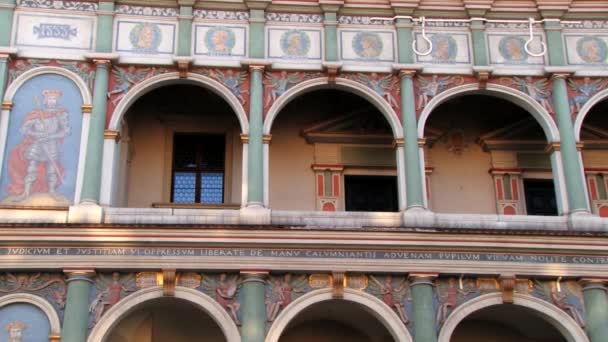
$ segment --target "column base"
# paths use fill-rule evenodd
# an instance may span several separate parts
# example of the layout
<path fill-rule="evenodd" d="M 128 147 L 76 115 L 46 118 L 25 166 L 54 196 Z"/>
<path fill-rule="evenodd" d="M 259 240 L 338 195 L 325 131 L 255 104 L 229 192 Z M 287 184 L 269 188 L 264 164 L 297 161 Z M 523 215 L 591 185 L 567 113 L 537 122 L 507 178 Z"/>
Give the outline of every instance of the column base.
<path fill-rule="evenodd" d="M 68 223 L 102 223 L 103 219 L 103 208 L 97 204 L 89 203 L 84 202 L 77 205 L 71 206 L 69 207 L 68 216 Z"/>
<path fill-rule="evenodd" d="M 240 224 L 251 225 L 267 225 L 271 224 L 271 210 L 267 208 L 260 204 L 249 204 L 249 205 L 240 209 L 240 216 L 239 218 Z"/>
<path fill-rule="evenodd" d="M 410 207 L 403 211 L 402 214 L 403 225 L 407 227 L 430 227 L 434 226 L 435 222 L 435 213 L 423 207 Z"/>
<path fill-rule="evenodd" d="M 569 230 L 580 231 L 608 231 L 608 220 L 591 214 L 585 211 L 572 212 L 568 217 L 568 226 Z"/>

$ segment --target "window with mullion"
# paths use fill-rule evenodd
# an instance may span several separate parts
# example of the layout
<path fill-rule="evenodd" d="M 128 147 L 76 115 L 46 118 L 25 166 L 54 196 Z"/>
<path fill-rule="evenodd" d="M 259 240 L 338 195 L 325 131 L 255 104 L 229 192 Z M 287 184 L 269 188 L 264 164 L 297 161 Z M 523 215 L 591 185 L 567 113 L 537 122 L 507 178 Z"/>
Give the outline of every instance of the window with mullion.
<path fill-rule="evenodd" d="M 194 203 L 217 204 L 223 203 L 224 176 L 224 162 L 225 140 L 224 136 L 220 135 L 190 134 L 175 133 L 174 138 L 173 169 L 171 201 L 175 203 Z"/>

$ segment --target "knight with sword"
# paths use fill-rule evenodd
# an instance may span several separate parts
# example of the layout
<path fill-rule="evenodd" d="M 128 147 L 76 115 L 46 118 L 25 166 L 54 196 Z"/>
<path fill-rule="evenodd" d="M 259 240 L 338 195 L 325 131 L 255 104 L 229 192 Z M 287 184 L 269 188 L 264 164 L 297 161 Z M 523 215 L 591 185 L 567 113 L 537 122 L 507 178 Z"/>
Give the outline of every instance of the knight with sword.
<path fill-rule="evenodd" d="M 57 200 L 63 196 L 56 194 L 56 189 L 64 180 L 63 168 L 60 161 L 61 147 L 64 138 L 70 134 L 70 128 L 67 110 L 58 106 L 58 100 L 62 95 L 62 90 L 43 90 L 43 96 L 42 107 L 38 102 L 37 98 L 35 98 L 37 108 L 26 115 L 20 127 L 20 132 L 23 136 L 21 143 L 14 147 L 9 156 L 8 167 L 11 182 L 8 186 L 8 193 L 14 196 L 12 202 L 17 203 L 25 200 L 35 193 L 46 193 Z"/>

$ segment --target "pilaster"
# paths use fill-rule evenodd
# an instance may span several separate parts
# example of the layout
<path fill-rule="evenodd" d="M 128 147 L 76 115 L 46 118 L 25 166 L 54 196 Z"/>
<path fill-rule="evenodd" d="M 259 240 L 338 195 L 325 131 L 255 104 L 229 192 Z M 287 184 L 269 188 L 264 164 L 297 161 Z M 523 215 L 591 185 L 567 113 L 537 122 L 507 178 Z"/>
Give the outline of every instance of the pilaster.
<path fill-rule="evenodd" d="M 188 57 L 191 55 L 192 37 L 192 32 L 193 10 L 194 0 L 178 0 L 179 7 L 179 13 L 178 20 L 179 24 L 178 35 L 178 45 L 177 52 L 178 56 L 183 57 Z"/>
<path fill-rule="evenodd" d="M 254 58 L 265 58 L 265 53 L 264 49 L 265 45 L 265 9 L 270 4 L 271 0 L 252 0 L 246 2 L 246 4 L 250 10 L 249 27 L 249 57 Z"/>
<path fill-rule="evenodd" d="M 487 66 L 488 64 L 487 46 L 485 36 L 485 27 L 483 21 L 479 20 L 473 20 L 471 23 L 471 27 L 473 46 L 474 62 L 475 66 Z"/>
<path fill-rule="evenodd" d="M 585 306 L 587 316 L 586 329 L 591 341 L 592 342 L 608 342 L 608 297 L 605 279 L 582 279 L 583 291 Z"/>
<path fill-rule="evenodd" d="M 330 62 L 336 62 L 339 60 L 338 53 L 338 37 L 337 33 L 338 19 L 337 13 L 344 3 L 343 1 L 321 0 L 319 2 L 324 13 L 324 22 L 325 56 L 325 61 Z"/>
<path fill-rule="evenodd" d="M 67 297 L 64 316 L 61 340 L 63 342 L 79 342 L 86 341 L 88 327 L 89 307 L 89 300 L 92 283 L 92 278 L 95 274 L 94 270 L 90 269 L 84 269 L 82 270 L 64 270 L 68 278 Z"/>
<path fill-rule="evenodd" d="M 241 342 L 263 342 L 265 338 L 266 310 L 265 303 L 265 282 L 268 272 L 262 271 L 241 271 L 242 282 L 241 305 Z"/>
<path fill-rule="evenodd" d="M 568 205 L 570 213 L 583 212 L 589 213 L 589 208 L 585 192 L 585 183 L 576 144 L 568 99 L 566 80 L 568 73 L 552 68 L 547 68 L 549 72 L 553 71 L 552 80 L 553 100 L 555 115 L 560 134 L 560 150 L 566 186 Z"/>
<path fill-rule="evenodd" d="M 414 326 L 413 332 L 414 342 L 437 342 L 437 332 L 435 326 L 435 312 L 433 302 L 434 285 L 433 280 L 438 276 L 435 274 L 410 274 L 410 286 L 412 294 L 412 319 Z"/>
<path fill-rule="evenodd" d="M 6 47 L 10 46 L 10 43 L 12 31 L 12 26 L 14 9 L 16 5 L 16 0 L 0 0 L 0 47 Z"/>
<path fill-rule="evenodd" d="M 415 99 L 413 78 L 420 66 L 409 65 L 396 65 L 393 67 L 399 71 L 401 86 L 401 111 L 404 140 L 406 183 L 406 189 L 407 209 L 418 208 L 424 208 L 424 179 L 420 165 L 420 156 L 417 133 L 417 120 L 415 108 Z"/>
<path fill-rule="evenodd" d="M 113 23 L 114 9 L 114 0 L 100 0 L 97 15 L 96 47 L 96 52 L 107 53 L 113 52 L 112 51 Z"/>
<path fill-rule="evenodd" d="M 550 20 L 544 22 L 544 27 L 547 39 L 547 49 L 549 57 L 549 64 L 552 66 L 562 66 L 566 65 L 564 48 L 563 44 L 561 24 L 560 24 L 559 20 Z"/>
<path fill-rule="evenodd" d="M 6 89 L 6 83 L 8 74 L 10 58 L 10 55 L 6 54 L 0 53 L 0 103 L 4 98 L 4 93 Z"/>

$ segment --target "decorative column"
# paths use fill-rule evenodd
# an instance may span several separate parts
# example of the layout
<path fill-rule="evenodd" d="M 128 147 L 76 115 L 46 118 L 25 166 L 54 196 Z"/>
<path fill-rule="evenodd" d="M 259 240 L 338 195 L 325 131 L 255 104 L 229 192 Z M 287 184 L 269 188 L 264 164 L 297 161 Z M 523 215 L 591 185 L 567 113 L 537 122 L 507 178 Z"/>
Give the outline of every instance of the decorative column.
<path fill-rule="evenodd" d="M 87 336 L 89 312 L 89 300 L 92 283 L 92 278 L 96 273 L 92 270 L 65 270 L 68 280 L 67 297 L 64 316 L 61 341 L 66 342 L 81 342 L 86 341 Z"/>
<path fill-rule="evenodd" d="M 249 32 L 250 36 L 249 41 L 249 58 L 265 58 L 265 53 L 264 49 L 265 43 L 265 9 L 271 2 L 271 0 L 250 0 L 245 2 L 250 10 L 249 27 Z"/>
<path fill-rule="evenodd" d="M 97 12 L 97 19 L 96 42 L 96 52 L 104 53 L 108 53 L 112 52 L 113 21 L 114 13 L 114 0 L 100 0 Z"/>
<path fill-rule="evenodd" d="M 487 66 L 488 62 L 487 49 L 485 35 L 485 27 L 483 21 L 479 20 L 473 20 L 471 23 L 471 30 L 472 34 L 473 48 L 474 62 L 475 66 Z"/>
<path fill-rule="evenodd" d="M 433 302 L 434 285 L 433 282 L 437 275 L 435 274 L 410 274 L 410 286 L 412 294 L 412 319 L 414 326 L 413 332 L 414 338 L 414 342 L 437 342 L 437 334 L 435 324 L 435 312 Z"/>
<path fill-rule="evenodd" d="M 589 207 L 584 187 L 585 183 L 581 165 L 581 161 L 578 154 L 568 99 L 566 80 L 568 74 L 560 73 L 554 73 L 552 77 L 553 97 L 553 102 L 556 120 L 560 133 L 560 150 L 566 186 L 568 205 L 570 214 L 580 212 L 589 213 Z M 554 180 L 557 184 L 558 179 Z"/>
<path fill-rule="evenodd" d="M 583 291 L 587 319 L 586 324 L 586 329 L 591 341 L 592 342 L 608 342 L 608 298 L 606 284 L 606 280 L 596 279 L 582 279 Z"/>
<path fill-rule="evenodd" d="M 8 73 L 10 59 L 10 55 L 5 53 L 0 52 L 0 101 L 1 103 L 4 98 L 4 94 L 6 89 L 6 84 Z"/>
<path fill-rule="evenodd" d="M 321 0 L 319 2 L 324 13 L 324 23 L 325 62 L 336 62 L 339 60 L 338 53 L 338 36 L 337 32 L 338 20 L 337 12 L 344 3 L 343 1 Z"/>
<path fill-rule="evenodd" d="M 412 67 L 408 69 L 401 69 L 399 73 L 401 81 L 401 108 L 402 122 L 404 133 L 404 147 L 405 153 L 406 191 L 407 209 L 418 208 L 425 208 L 424 191 L 424 186 L 425 182 L 422 172 L 417 132 L 417 120 L 415 108 L 415 99 L 413 77 L 416 72 Z"/>
<path fill-rule="evenodd" d="M 265 301 L 265 282 L 268 272 L 250 271 L 241 271 L 242 285 L 240 298 L 241 310 L 241 342 L 263 342 L 265 338 L 266 312 Z"/>
<path fill-rule="evenodd" d="M 195 1 L 191 0 L 178 0 L 179 7 L 179 14 L 178 19 L 179 23 L 178 38 L 178 45 L 177 52 L 178 56 L 191 56 L 192 36 L 193 5 Z"/>
<path fill-rule="evenodd" d="M 249 69 L 251 81 L 250 86 L 249 136 L 248 145 L 248 193 L 247 206 L 254 206 L 263 207 L 264 203 L 264 197 L 263 146 L 263 79 L 264 65 L 250 65 Z"/>
<path fill-rule="evenodd" d="M 13 14 L 16 4 L 16 0 L 0 0 L 0 47 L 6 47 L 10 46 L 10 42 L 12 30 Z M 0 95 L 3 95 L 3 92 L 0 92 Z"/>

